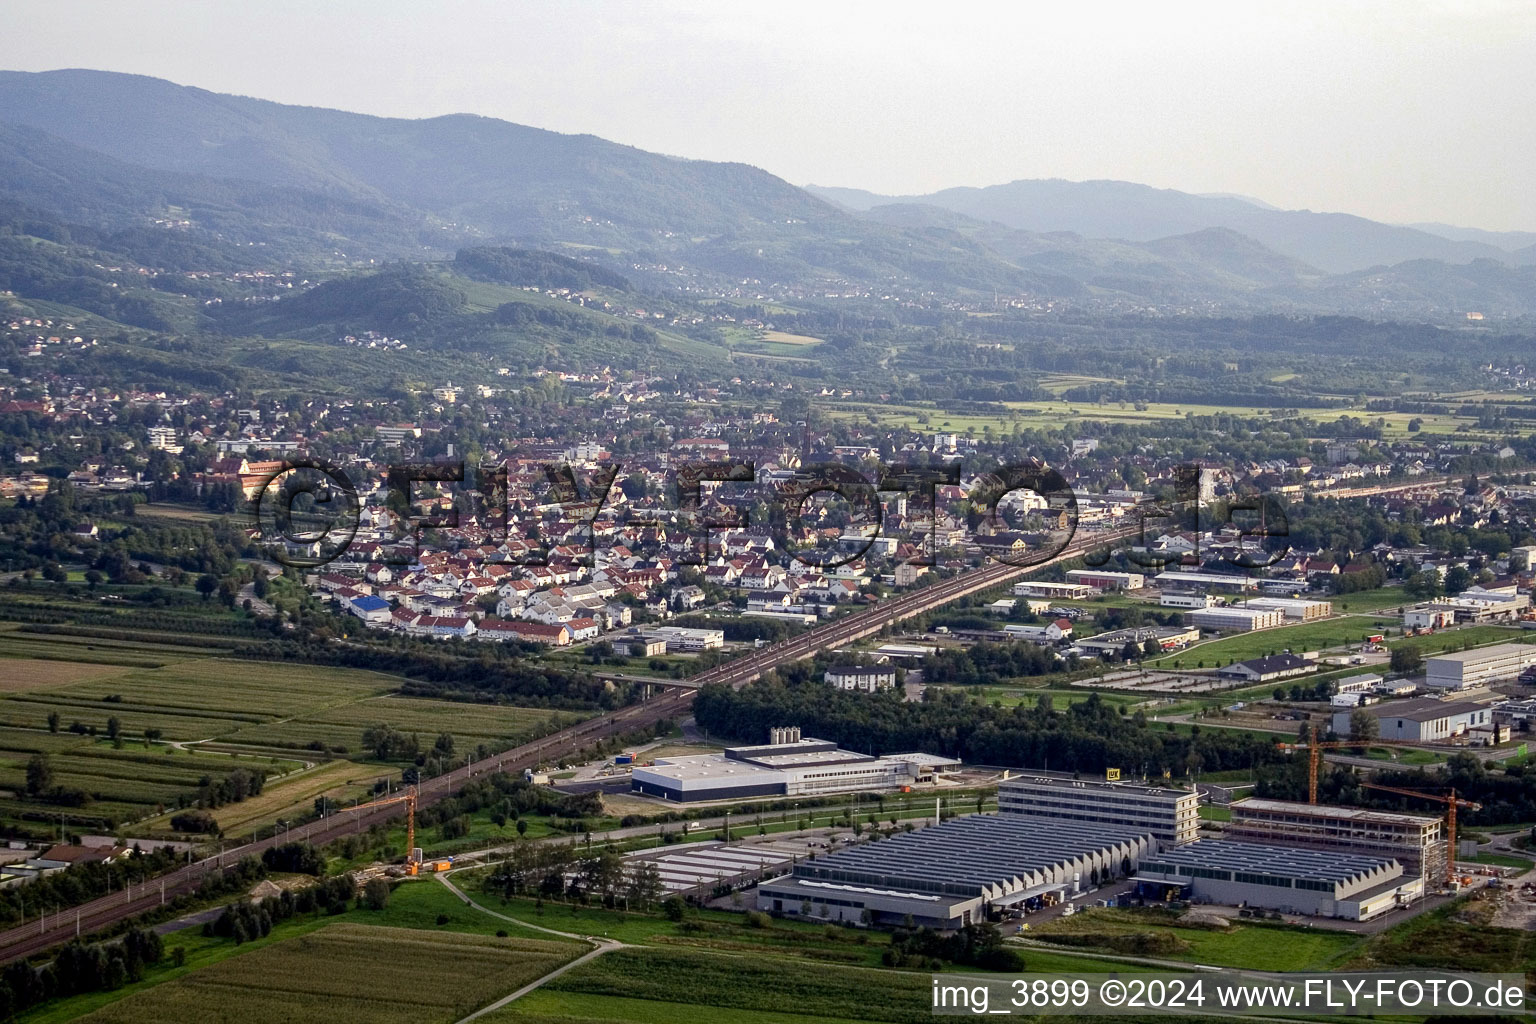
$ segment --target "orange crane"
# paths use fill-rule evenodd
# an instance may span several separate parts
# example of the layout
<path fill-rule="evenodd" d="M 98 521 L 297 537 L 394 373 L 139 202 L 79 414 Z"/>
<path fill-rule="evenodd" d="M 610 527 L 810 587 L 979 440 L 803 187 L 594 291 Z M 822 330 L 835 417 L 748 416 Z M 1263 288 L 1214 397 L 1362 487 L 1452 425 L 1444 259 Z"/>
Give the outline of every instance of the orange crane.
<path fill-rule="evenodd" d="M 417 789 L 413 787 L 398 795 L 358 805 L 350 809 L 354 811 L 390 806 L 401 803 L 405 804 L 407 815 L 407 870 L 413 875 L 417 873 L 418 863 L 414 854 L 414 816 L 417 800 Z"/>
<path fill-rule="evenodd" d="M 1483 806 L 1476 802 L 1458 798 L 1454 789 L 1449 789 L 1448 794 L 1442 794 L 1388 786 L 1376 783 L 1362 782 L 1361 787 L 1447 804 L 1446 816 L 1448 849 L 1446 875 L 1447 884 L 1453 883 L 1455 873 L 1457 814 L 1458 807 L 1479 811 Z"/>
<path fill-rule="evenodd" d="M 1318 781 L 1322 749 L 1329 748 L 1387 746 L 1415 747 L 1415 744 L 1392 740 L 1373 739 L 1362 741 L 1344 740 L 1324 741 L 1320 740 L 1318 726 L 1312 725 L 1311 740 L 1305 745 L 1309 758 L 1308 785 L 1308 804 L 1317 804 Z M 1302 746 L 1298 744 L 1279 744 L 1281 749 L 1293 752 Z"/>

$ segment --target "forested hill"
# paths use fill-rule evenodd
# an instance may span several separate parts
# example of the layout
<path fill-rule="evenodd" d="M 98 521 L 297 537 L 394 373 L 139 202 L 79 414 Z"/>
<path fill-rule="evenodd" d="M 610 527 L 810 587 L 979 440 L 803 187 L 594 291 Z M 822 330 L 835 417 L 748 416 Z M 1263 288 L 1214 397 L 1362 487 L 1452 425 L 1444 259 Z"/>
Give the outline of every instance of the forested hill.
<path fill-rule="evenodd" d="M 747 164 L 678 159 L 584 135 L 566 135 L 484 117 L 386 118 L 223 95 L 141 76 L 76 70 L 39 73 L 0 72 L 0 199 L 100 232 L 152 229 L 178 234 L 210 250 L 195 266 L 123 250 L 145 269 L 203 271 L 229 262 L 326 274 L 399 260 L 437 261 L 459 251 L 461 272 L 483 281 L 529 287 L 624 290 L 611 273 L 652 291 L 729 294 L 743 288 L 803 300 L 828 294 L 931 304 L 957 299 L 973 304 L 1021 297 L 1120 308 L 1151 304 L 1180 311 L 1216 308 L 1454 319 L 1468 309 L 1503 318 L 1536 314 L 1536 257 L 1479 240 L 1454 240 L 1339 215 L 1298 215 L 1272 231 L 1269 216 L 1293 217 L 1232 199 L 1209 200 L 1118 183 L 1051 183 L 1050 189 L 961 190 L 860 215 Z M 514 254 L 530 249 L 579 258 L 563 266 Z M 1041 234 L 1029 225 L 1055 226 L 1077 216 L 1079 234 Z M 1366 272 L 1357 268 L 1401 255 L 1417 261 Z M 1331 276 L 1316 266 L 1355 270 Z"/>
<path fill-rule="evenodd" d="M 419 120 L 385 118 L 220 94 L 146 77 L 82 70 L 36 73 L 0 72 L 0 106 L 5 120 L 38 128 L 65 140 L 144 167 L 294 187 L 375 202 L 394 201 L 516 236 L 545 236 L 558 225 L 597 236 L 643 229 L 711 233 L 740 230 L 750 218 L 765 222 L 842 220 L 826 203 L 766 172 L 741 164 L 675 159 L 585 135 L 566 135 L 479 116 L 455 115 Z"/>

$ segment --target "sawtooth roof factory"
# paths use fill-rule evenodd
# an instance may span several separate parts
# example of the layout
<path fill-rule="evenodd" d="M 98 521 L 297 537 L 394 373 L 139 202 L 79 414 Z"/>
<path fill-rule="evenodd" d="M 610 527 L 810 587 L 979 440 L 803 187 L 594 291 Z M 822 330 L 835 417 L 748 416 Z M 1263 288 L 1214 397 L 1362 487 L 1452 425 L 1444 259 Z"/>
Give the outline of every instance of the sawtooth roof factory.
<path fill-rule="evenodd" d="M 1150 856 L 1140 863 L 1136 880 L 1139 891 L 1162 898 L 1176 890 L 1176 895 L 1202 902 L 1232 905 L 1252 905 L 1294 913 L 1364 921 L 1423 897 L 1424 879 L 1405 876 L 1402 865 L 1396 860 L 1251 843 L 1203 840 Z"/>
<path fill-rule="evenodd" d="M 758 909 L 799 915 L 808 906 L 817 918 L 825 907 L 827 921 L 863 922 L 897 924 L 910 915 L 915 924 L 941 928 L 956 928 L 985 920 L 989 908 L 1004 909 L 1077 893 L 1092 878 L 1129 876 L 1143 857 L 1157 850 L 1152 834 L 1132 828 L 1077 825 L 1055 822 L 1045 829 L 1039 821 L 1011 815 L 965 817 L 876 843 L 863 844 L 796 865 L 791 876 L 764 883 L 758 888 Z"/>

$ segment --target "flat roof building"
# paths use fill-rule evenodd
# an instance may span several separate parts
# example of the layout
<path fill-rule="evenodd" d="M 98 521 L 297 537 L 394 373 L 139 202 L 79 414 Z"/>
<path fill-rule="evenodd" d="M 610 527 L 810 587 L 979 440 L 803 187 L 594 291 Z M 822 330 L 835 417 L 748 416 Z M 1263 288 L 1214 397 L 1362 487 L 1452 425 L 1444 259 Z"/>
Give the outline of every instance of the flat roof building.
<path fill-rule="evenodd" d="M 1065 572 L 1066 579 L 1070 582 L 1082 584 L 1100 590 L 1120 590 L 1139 589 L 1143 587 L 1146 579 L 1145 575 L 1140 573 L 1120 572 L 1086 569 L 1075 569 Z"/>
<path fill-rule="evenodd" d="M 1082 583 L 1063 583 L 1040 581 L 1028 581 L 1015 584 L 1013 591 L 1016 596 L 1047 598 L 1058 600 L 1084 599 L 1093 595 L 1094 588 Z"/>
<path fill-rule="evenodd" d="M 1499 681 L 1516 679 L 1526 668 L 1536 665 L 1536 645 L 1507 643 L 1471 650 L 1439 655 L 1426 659 L 1426 686 L 1431 688 L 1457 690 Z"/>
<path fill-rule="evenodd" d="M 724 630 L 694 628 L 671 626 L 650 626 L 641 631 L 643 635 L 665 640 L 668 650 L 689 652 L 722 648 L 724 644 Z"/>
<path fill-rule="evenodd" d="M 898 925 L 909 915 L 915 924 L 938 928 L 956 928 L 985 920 L 988 908 L 1026 907 L 1057 896 L 1070 896 L 1096 881 L 1134 875 L 1141 860 L 1158 849 L 1153 835 L 1134 829 L 1059 823 L 1046 830 L 1032 820 L 1002 814 L 968 816 L 878 842 L 865 843 L 796 865 L 791 876 L 762 883 L 756 892 L 758 909 L 798 915 L 809 909 L 812 916 L 832 921 L 864 922 Z"/>
<path fill-rule="evenodd" d="M 1278 610 L 1284 613 L 1286 619 L 1305 621 L 1326 617 L 1332 614 L 1332 605 L 1330 601 L 1320 600 L 1271 597 L 1258 597 L 1245 602 L 1242 607 L 1253 609 Z"/>
<path fill-rule="evenodd" d="M 1168 786 L 1154 786 L 1097 779 L 1085 780 L 1068 775 L 1027 769 L 998 783 L 998 807 L 1001 814 L 1052 820 L 1051 830 L 1060 822 L 1140 829 L 1154 835 L 1162 845 L 1173 845 L 1195 841 L 1199 833 L 1198 792 Z"/>
<path fill-rule="evenodd" d="M 1250 576 L 1236 574 L 1189 572 L 1171 570 L 1159 573 L 1154 579 L 1158 587 L 1170 587 L 1182 590 L 1195 590 L 1225 593 L 1241 593 L 1254 588 L 1254 581 Z"/>
<path fill-rule="evenodd" d="M 1142 861 L 1136 880 L 1141 890 L 1177 887 L 1195 901 L 1265 908 L 1284 912 L 1364 921 L 1423 896 L 1423 878 L 1406 878 L 1401 864 L 1395 860 L 1243 842 L 1203 840 L 1174 849 L 1161 851 Z"/>
<path fill-rule="evenodd" d="M 722 800 L 762 796 L 808 796 L 859 791 L 887 791 L 931 780 L 934 773 L 959 766 L 957 759 L 918 753 L 877 757 L 840 748 L 832 741 L 798 737 L 798 730 L 775 730 L 775 741 L 761 746 L 727 748 L 723 753 L 659 758 L 651 765 L 635 767 L 630 776 L 632 792 L 680 802 Z"/>
<path fill-rule="evenodd" d="M 1335 684 L 1335 693 L 1340 694 L 1375 692 L 1383 682 L 1383 677 L 1369 673 L 1363 673 L 1338 679 Z"/>
<path fill-rule="evenodd" d="M 1225 831 L 1232 840 L 1295 847 L 1398 860 L 1407 874 L 1437 878 L 1444 874 L 1448 849 L 1441 817 L 1268 799 L 1254 797 L 1230 803 L 1231 819 Z"/>
<path fill-rule="evenodd" d="M 1187 613 L 1186 618 L 1190 625 L 1203 629 L 1238 632 L 1272 628 L 1282 624 L 1286 614 L 1279 610 L 1234 606 L 1230 607 L 1215 607 L 1193 610 Z"/>

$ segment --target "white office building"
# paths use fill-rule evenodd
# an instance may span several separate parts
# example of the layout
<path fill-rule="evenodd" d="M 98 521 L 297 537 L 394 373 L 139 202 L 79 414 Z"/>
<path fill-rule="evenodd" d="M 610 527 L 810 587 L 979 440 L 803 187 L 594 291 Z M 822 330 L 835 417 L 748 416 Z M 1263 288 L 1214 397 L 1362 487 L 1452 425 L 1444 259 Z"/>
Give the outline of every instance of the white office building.
<path fill-rule="evenodd" d="M 1331 601 L 1320 600 L 1268 597 L 1259 597 L 1248 601 L 1242 606 L 1251 609 L 1278 610 L 1284 613 L 1286 619 L 1305 621 L 1326 617 L 1332 614 Z"/>
<path fill-rule="evenodd" d="M 1447 653 L 1426 659 L 1426 686 L 1435 689 L 1458 690 L 1516 678 L 1526 669 L 1536 664 L 1536 645 L 1507 643 L 1467 651 Z"/>
<path fill-rule="evenodd" d="M 1076 778 L 1071 775 L 1029 769 L 998 784 L 999 813 L 1083 824 L 1132 828 L 1148 832 L 1164 845 L 1182 844 L 1199 838 L 1198 793 L 1169 785 L 1157 786 Z"/>
<path fill-rule="evenodd" d="M 1215 607 L 1188 612 L 1187 619 L 1190 625 L 1203 629 L 1234 632 L 1250 631 L 1277 627 L 1283 623 L 1285 616 L 1283 611 L 1239 606 L 1235 607 Z"/>

